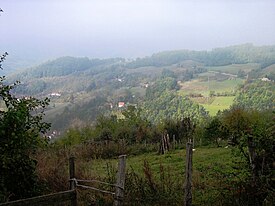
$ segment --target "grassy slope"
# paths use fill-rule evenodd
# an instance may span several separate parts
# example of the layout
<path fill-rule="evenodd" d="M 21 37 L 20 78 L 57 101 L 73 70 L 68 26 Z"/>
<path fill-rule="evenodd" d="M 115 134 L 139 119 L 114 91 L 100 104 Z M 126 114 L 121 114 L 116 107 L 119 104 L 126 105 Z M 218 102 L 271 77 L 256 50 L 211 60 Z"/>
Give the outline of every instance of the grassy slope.
<path fill-rule="evenodd" d="M 213 80 L 207 81 L 201 81 L 198 79 L 193 80 L 182 83 L 181 84 L 181 90 L 178 92 L 182 95 L 185 95 L 190 93 L 194 93 L 201 94 L 205 97 L 201 98 L 192 98 L 193 101 L 197 102 L 205 107 L 206 110 L 209 111 L 210 115 L 215 115 L 219 110 L 223 110 L 229 108 L 231 104 L 232 105 L 234 98 L 234 96 L 219 97 L 215 97 L 209 100 L 208 98 L 210 90 L 211 91 L 215 91 L 215 93 L 231 92 L 236 90 L 238 85 L 242 84 L 245 80 L 238 78 L 234 79 L 230 79 L 222 81 Z M 200 75 L 200 77 L 209 75 L 208 74 L 208 73 L 204 73 Z M 212 75 L 213 77 L 213 74 L 209 73 L 210 76 Z M 208 99 L 209 101 L 207 102 Z"/>
<path fill-rule="evenodd" d="M 207 111 L 209 111 L 209 113 L 212 117 L 213 116 L 220 110 L 223 111 L 221 110 L 227 109 L 231 106 L 235 97 L 233 96 L 230 96 L 226 97 L 215 97 L 213 102 L 210 104 L 200 104 L 204 106 Z"/>
<path fill-rule="evenodd" d="M 247 73 L 253 69 L 255 69 L 259 68 L 259 64 L 255 63 L 249 63 L 247 64 L 233 64 L 224 66 L 208 67 L 206 68 L 210 71 L 217 71 L 229 73 L 233 74 L 237 74 L 239 70 L 243 70 L 246 74 Z"/>
<path fill-rule="evenodd" d="M 211 205 L 216 201 L 221 199 L 220 195 L 220 191 L 223 190 L 226 185 L 225 180 L 219 176 L 224 172 L 230 170 L 231 162 L 231 154 L 230 149 L 222 148 L 197 148 L 193 155 L 193 201 L 194 205 Z M 127 168 L 128 172 L 134 170 L 140 177 L 145 178 L 144 169 L 144 161 L 148 161 L 151 169 L 153 179 L 158 185 L 162 180 L 160 175 L 164 170 L 165 177 L 175 185 L 183 185 L 185 178 L 185 164 L 186 150 L 176 150 L 163 155 L 159 155 L 156 153 L 149 153 L 136 156 L 131 156 L 127 157 Z M 113 171 L 116 171 L 118 159 L 103 160 L 98 159 L 96 160 L 91 160 L 87 162 L 82 162 L 81 168 L 84 173 L 88 176 L 103 178 L 107 176 L 107 167 Z M 175 195 L 179 196 L 180 199 L 183 198 L 184 189 L 175 191 Z M 177 205 L 174 202 L 173 205 Z"/>
<path fill-rule="evenodd" d="M 168 153 L 164 155 L 159 155 L 156 153 L 149 153 L 136 156 L 131 156 L 127 157 L 127 169 L 133 168 L 137 173 L 142 174 L 142 168 L 144 160 L 147 160 L 150 164 L 154 172 L 157 172 L 161 163 L 164 167 L 168 167 L 173 171 L 174 175 L 180 175 L 184 173 L 185 161 L 185 152 L 187 152 L 183 149 L 181 150 L 176 150 Z M 203 167 L 207 167 L 213 164 L 228 164 L 230 161 L 230 150 L 225 148 L 199 148 L 194 152 L 193 157 L 194 169 Z M 87 162 L 86 168 L 91 171 L 95 174 L 101 174 L 105 175 L 106 169 L 106 163 L 112 164 L 115 168 L 117 163 L 117 159 L 104 160 L 96 159 L 91 162 Z"/>
<path fill-rule="evenodd" d="M 209 82 L 204 82 L 198 83 L 204 86 L 208 86 L 209 84 L 209 88 L 210 92 L 212 90 L 218 92 L 231 91 L 237 88 L 235 87 L 243 82 L 243 80 L 238 78 L 234 80 L 217 81 L 211 81 L 208 83 Z"/>
<path fill-rule="evenodd" d="M 274 73 L 275 68 L 275 64 L 273 64 L 263 69 L 264 72 L 272 72 L 273 71 Z"/>
<path fill-rule="evenodd" d="M 222 92 L 231 91 L 235 90 L 238 85 L 242 83 L 245 80 L 238 78 L 229 80 L 222 81 L 210 80 L 209 82 L 207 81 L 200 81 L 197 79 L 185 82 L 181 84 L 181 93 L 185 94 L 192 93 L 199 93 L 205 96 L 207 96 L 209 95 L 209 91 Z"/>

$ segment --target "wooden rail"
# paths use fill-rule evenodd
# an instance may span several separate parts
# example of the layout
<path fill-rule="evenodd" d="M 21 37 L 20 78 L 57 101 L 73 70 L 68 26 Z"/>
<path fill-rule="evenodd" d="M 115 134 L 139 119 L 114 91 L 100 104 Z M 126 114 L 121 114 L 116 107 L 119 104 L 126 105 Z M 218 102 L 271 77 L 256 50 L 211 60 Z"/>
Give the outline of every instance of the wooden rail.
<path fill-rule="evenodd" d="M 67 190 L 69 191 L 65 191 L 57 193 L 46 195 L 36 197 L 25 199 L 14 201 L 9 202 L 0 204 L 0 206 L 40 206 L 53 205 L 57 203 L 59 203 L 70 200 L 71 201 L 77 200 L 76 199 L 76 191 L 74 190 Z"/>
<path fill-rule="evenodd" d="M 118 170 L 117 179 L 117 184 L 112 184 L 96 180 L 80 180 L 76 179 L 75 174 L 75 158 L 70 156 L 69 160 L 69 164 L 70 186 L 70 190 L 56 193 L 47 195 L 40 196 L 31 198 L 8 202 L 4 203 L 0 203 L 0 206 L 44 206 L 53 205 L 61 203 L 65 201 L 70 201 L 72 206 L 77 206 L 77 193 L 76 191 L 77 187 L 95 190 L 100 192 L 109 194 L 113 195 L 115 200 L 114 203 L 115 206 L 119 206 L 123 205 L 124 190 L 126 173 L 126 155 L 120 155 L 119 158 Z M 113 192 L 103 190 L 93 187 L 85 185 L 78 184 L 78 182 L 95 182 L 115 187 L 117 191 Z"/>

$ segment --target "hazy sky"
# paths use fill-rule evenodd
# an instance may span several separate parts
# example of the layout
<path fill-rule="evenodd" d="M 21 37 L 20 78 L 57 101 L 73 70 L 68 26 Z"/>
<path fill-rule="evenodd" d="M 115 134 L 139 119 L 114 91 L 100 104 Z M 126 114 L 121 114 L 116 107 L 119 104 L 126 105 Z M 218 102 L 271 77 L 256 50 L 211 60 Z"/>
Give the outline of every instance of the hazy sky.
<path fill-rule="evenodd" d="M 30 56 L 44 59 L 68 55 L 106 58 L 111 57 L 133 57 L 149 55 L 156 52 L 165 50 L 186 49 L 202 50 L 251 42 L 256 45 L 266 45 L 275 44 L 275 0 L 269 0 L 141 0 L 0 0 L 0 6 L 4 11 L 0 17 L 0 51 L 7 51 L 12 55 L 23 58 Z"/>

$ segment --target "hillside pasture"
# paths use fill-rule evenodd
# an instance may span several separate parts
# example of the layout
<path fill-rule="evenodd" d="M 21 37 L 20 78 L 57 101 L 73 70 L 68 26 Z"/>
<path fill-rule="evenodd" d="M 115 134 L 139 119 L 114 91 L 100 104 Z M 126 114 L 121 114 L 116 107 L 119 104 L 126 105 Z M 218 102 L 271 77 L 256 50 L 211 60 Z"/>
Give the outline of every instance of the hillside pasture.
<path fill-rule="evenodd" d="M 273 64 L 263 69 L 263 71 L 268 72 L 274 72 L 275 70 L 275 64 Z"/>
<path fill-rule="evenodd" d="M 209 113 L 212 116 L 216 115 L 219 110 L 222 111 L 229 108 L 233 103 L 235 96 L 220 96 L 218 97 L 212 97 L 206 98 L 208 97 L 203 97 L 191 98 L 191 100 L 198 103 L 204 107 Z"/>
<path fill-rule="evenodd" d="M 200 81 L 197 79 L 185 82 L 180 83 L 180 93 L 183 94 L 187 94 L 194 93 L 201 94 L 206 97 L 207 96 L 209 96 L 209 92 L 211 91 L 215 91 L 215 93 L 230 92 L 234 91 L 236 90 L 238 85 L 242 84 L 244 81 L 243 79 L 237 78 L 235 79 L 230 79 L 223 81 L 210 80 L 209 82 L 207 81 Z"/>
<path fill-rule="evenodd" d="M 180 175 L 180 176 L 184 174 L 185 161 L 186 149 L 179 150 L 175 150 L 164 155 L 159 155 L 156 153 L 151 153 L 143 154 L 135 156 L 127 156 L 127 168 L 128 170 L 132 169 L 137 172 L 140 176 L 143 172 L 143 168 L 142 167 L 145 160 L 149 162 L 150 166 L 151 166 L 152 172 L 158 172 L 160 165 L 170 169 L 175 177 Z M 230 150 L 223 148 L 199 148 L 194 152 L 193 159 L 194 165 L 194 169 L 199 166 L 206 166 L 210 164 L 216 163 L 223 164 L 230 164 Z M 86 162 L 85 168 L 91 172 L 95 176 L 99 174 L 106 176 L 106 163 L 114 167 L 117 167 L 117 159 L 110 159 L 106 161 L 101 159 L 93 159 L 92 162 Z"/>
<path fill-rule="evenodd" d="M 209 71 L 216 71 L 228 73 L 233 74 L 237 74 L 239 70 L 243 70 L 246 74 L 251 71 L 251 70 L 260 68 L 260 65 L 256 63 L 248 63 L 246 64 L 232 64 L 224 66 L 213 66 L 207 67 L 205 68 Z"/>
<path fill-rule="evenodd" d="M 211 116 L 214 116 L 219 110 L 223 110 L 227 109 L 233 104 L 234 96 L 216 96 L 210 97 L 210 91 L 214 91 L 215 94 L 219 94 L 218 93 L 222 94 L 227 92 L 231 93 L 237 90 L 238 85 L 242 84 L 244 80 L 239 78 L 234 78 L 236 79 L 229 79 L 222 81 L 210 80 L 209 82 L 207 81 L 200 81 L 197 79 L 181 83 L 180 84 L 180 88 L 181 86 L 179 93 L 181 95 L 200 94 L 204 97 L 196 97 L 190 98 L 194 101 L 200 104 L 208 111 Z"/>
<path fill-rule="evenodd" d="M 219 110 L 222 111 L 229 108 L 233 103 L 235 97 L 233 96 L 228 96 L 224 97 L 215 97 L 213 102 L 209 104 L 201 104 L 209 113 L 212 116 L 216 115 Z"/>
<path fill-rule="evenodd" d="M 185 167 L 186 149 L 174 150 L 163 155 L 159 155 L 155 152 L 148 153 L 135 156 L 127 156 L 127 161 L 126 165 L 127 169 L 125 197 L 126 205 L 166 205 L 169 203 L 172 205 L 182 205 L 184 193 L 183 187 L 185 178 Z M 222 196 L 224 191 L 227 186 L 227 180 L 221 177 L 229 172 L 232 165 L 231 160 L 231 150 L 226 148 L 196 148 L 193 154 L 193 205 L 222 205 L 225 200 Z M 93 178 L 106 181 L 111 183 L 115 181 L 118 159 L 82 159 L 80 156 L 76 158 L 76 174 L 78 178 L 89 179 Z M 86 197 L 92 196 L 94 192 L 91 191 Z M 51 157 L 51 156 L 42 158 L 45 160 Z M 81 191 L 79 195 L 82 196 L 84 192 Z M 51 164 L 51 159 L 48 164 Z M 215 204 L 217 200 L 219 203 Z"/>

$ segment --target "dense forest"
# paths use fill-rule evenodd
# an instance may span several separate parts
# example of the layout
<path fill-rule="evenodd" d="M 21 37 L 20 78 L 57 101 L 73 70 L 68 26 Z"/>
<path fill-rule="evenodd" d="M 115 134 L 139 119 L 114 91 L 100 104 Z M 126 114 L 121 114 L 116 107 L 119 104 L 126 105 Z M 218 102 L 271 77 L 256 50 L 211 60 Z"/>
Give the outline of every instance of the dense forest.
<path fill-rule="evenodd" d="M 274 46 L 270 46 L 256 47 L 251 44 L 246 44 L 242 45 L 223 48 L 217 48 L 210 51 L 191 51 L 187 50 L 179 51 L 170 51 L 158 53 L 155 54 L 150 57 L 140 58 L 132 62 L 128 65 L 133 68 L 139 67 L 150 66 L 165 66 L 178 63 L 187 60 L 191 60 L 202 63 L 207 66 L 219 66 L 231 64 L 259 63 L 261 66 L 261 68 L 264 68 L 275 63 L 275 59 L 274 54 L 275 53 Z M 263 58 L 265 61 L 263 62 Z"/>

